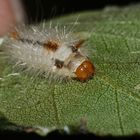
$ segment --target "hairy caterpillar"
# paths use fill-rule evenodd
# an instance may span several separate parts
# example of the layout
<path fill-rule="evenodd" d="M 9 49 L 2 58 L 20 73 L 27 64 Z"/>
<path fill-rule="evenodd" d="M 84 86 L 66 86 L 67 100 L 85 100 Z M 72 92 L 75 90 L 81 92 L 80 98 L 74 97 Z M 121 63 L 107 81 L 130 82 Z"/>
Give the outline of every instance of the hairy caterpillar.
<path fill-rule="evenodd" d="M 46 29 L 42 28 L 41 32 L 37 27 L 33 26 L 29 27 L 24 26 L 24 28 L 22 27 L 18 27 L 8 34 L 8 38 L 6 40 L 6 50 L 17 65 L 21 65 L 25 67 L 32 72 L 37 72 L 37 74 L 44 74 L 45 77 L 52 77 L 52 79 L 75 79 L 83 82 L 88 80 L 93 77 L 93 76 L 95 72 L 95 68 L 93 64 L 89 59 L 86 53 L 82 48 L 85 40 L 74 37 L 71 32 L 66 32 L 65 27 L 62 31 L 58 30 L 57 26 L 54 28 L 50 28 Z"/>

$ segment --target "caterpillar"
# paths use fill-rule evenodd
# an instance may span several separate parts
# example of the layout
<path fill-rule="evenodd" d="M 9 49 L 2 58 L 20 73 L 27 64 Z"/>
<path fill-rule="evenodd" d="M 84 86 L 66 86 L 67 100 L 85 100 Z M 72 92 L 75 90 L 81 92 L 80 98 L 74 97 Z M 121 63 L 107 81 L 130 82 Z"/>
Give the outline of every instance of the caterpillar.
<path fill-rule="evenodd" d="M 63 79 L 67 80 L 74 79 L 79 81 L 84 82 L 92 78 L 95 73 L 95 67 L 91 60 L 88 58 L 88 54 L 84 50 L 84 44 L 85 40 L 83 39 L 77 39 L 79 38 L 73 36 L 71 32 L 66 32 L 66 31 L 65 27 L 64 29 L 60 31 L 57 27 L 53 28 L 47 28 L 49 29 L 42 28 L 41 32 L 37 27 L 33 26 L 28 27 L 24 26 L 24 28 L 22 27 L 17 27 L 12 31 L 7 35 L 9 36 L 5 39 L 6 41 L 6 46 L 5 44 L 6 51 L 10 54 L 10 58 L 17 64 L 21 66 L 23 66 L 31 72 L 35 72 L 38 74 L 44 75 L 46 77 L 50 77 L 55 80 L 56 79 Z"/>

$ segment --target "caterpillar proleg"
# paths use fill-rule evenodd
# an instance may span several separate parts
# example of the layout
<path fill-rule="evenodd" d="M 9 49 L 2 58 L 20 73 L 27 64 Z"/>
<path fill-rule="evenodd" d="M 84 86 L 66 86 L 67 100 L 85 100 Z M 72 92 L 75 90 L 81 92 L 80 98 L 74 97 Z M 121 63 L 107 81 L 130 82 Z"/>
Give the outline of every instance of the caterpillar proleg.
<path fill-rule="evenodd" d="M 33 26 L 28 27 L 24 26 L 24 28 L 22 27 L 18 27 L 8 34 L 5 47 L 6 47 L 6 51 L 10 54 L 11 58 L 12 59 L 18 64 L 22 65 L 28 69 L 28 70 L 36 72 L 45 76 L 45 77 L 49 77 L 50 75 L 55 81 L 55 78 L 59 79 L 75 79 L 83 82 L 88 80 L 93 77 L 93 76 L 95 72 L 95 68 L 92 62 L 89 60 L 88 55 L 83 49 L 85 40 L 83 39 L 77 39 L 79 38 L 73 36 L 71 32 L 67 32 L 65 28 L 62 30 L 58 29 L 57 26 L 54 28 L 50 28 L 46 29 L 42 28 L 41 32 L 37 27 Z"/>

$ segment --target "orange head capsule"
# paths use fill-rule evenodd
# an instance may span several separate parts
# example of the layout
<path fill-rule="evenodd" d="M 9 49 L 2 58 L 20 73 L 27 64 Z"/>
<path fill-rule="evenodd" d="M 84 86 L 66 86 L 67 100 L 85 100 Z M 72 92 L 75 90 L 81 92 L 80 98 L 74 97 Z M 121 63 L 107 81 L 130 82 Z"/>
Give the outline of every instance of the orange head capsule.
<path fill-rule="evenodd" d="M 93 64 L 90 62 L 92 61 L 86 60 L 83 62 L 82 63 L 78 68 L 77 68 L 75 73 L 77 77 L 76 78 L 80 81 L 85 81 L 91 78 L 95 73 L 95 68 Z"/>

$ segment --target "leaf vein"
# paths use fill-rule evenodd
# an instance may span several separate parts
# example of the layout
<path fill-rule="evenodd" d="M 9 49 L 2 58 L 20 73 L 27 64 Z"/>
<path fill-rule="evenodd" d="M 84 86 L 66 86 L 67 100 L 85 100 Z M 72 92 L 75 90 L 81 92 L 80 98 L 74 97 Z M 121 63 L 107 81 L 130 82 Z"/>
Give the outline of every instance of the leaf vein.
<path fill-rule="evenodd" d="M 120 107 L 118 97 L 118 95 L 117 90 L 115 96 L 116 94 L 115 98 L 116 96 L 116 102 L 117 106 L 116 106 L 118 118 L 119 123 L 121 132 L 122 132 L 123 135 L 124 133 L 124 129 L 123 125 L 120 111 Z"/>
<path fill-rule="evenodd" d="M 55 91 L 56 93 L 56 84 L 54 87 L 54 92 L 52 92 L 53 94 L 52 95 L 53 101 L 52 99 L 53 105 L 53 106 L 55 113 L 56 122 L 57 124 L 55 125 L 59 126 L 60 124 L 60 120 L 59 122 L 60 118 L 59 120 L 58 110 L 56 102 Z"/>

